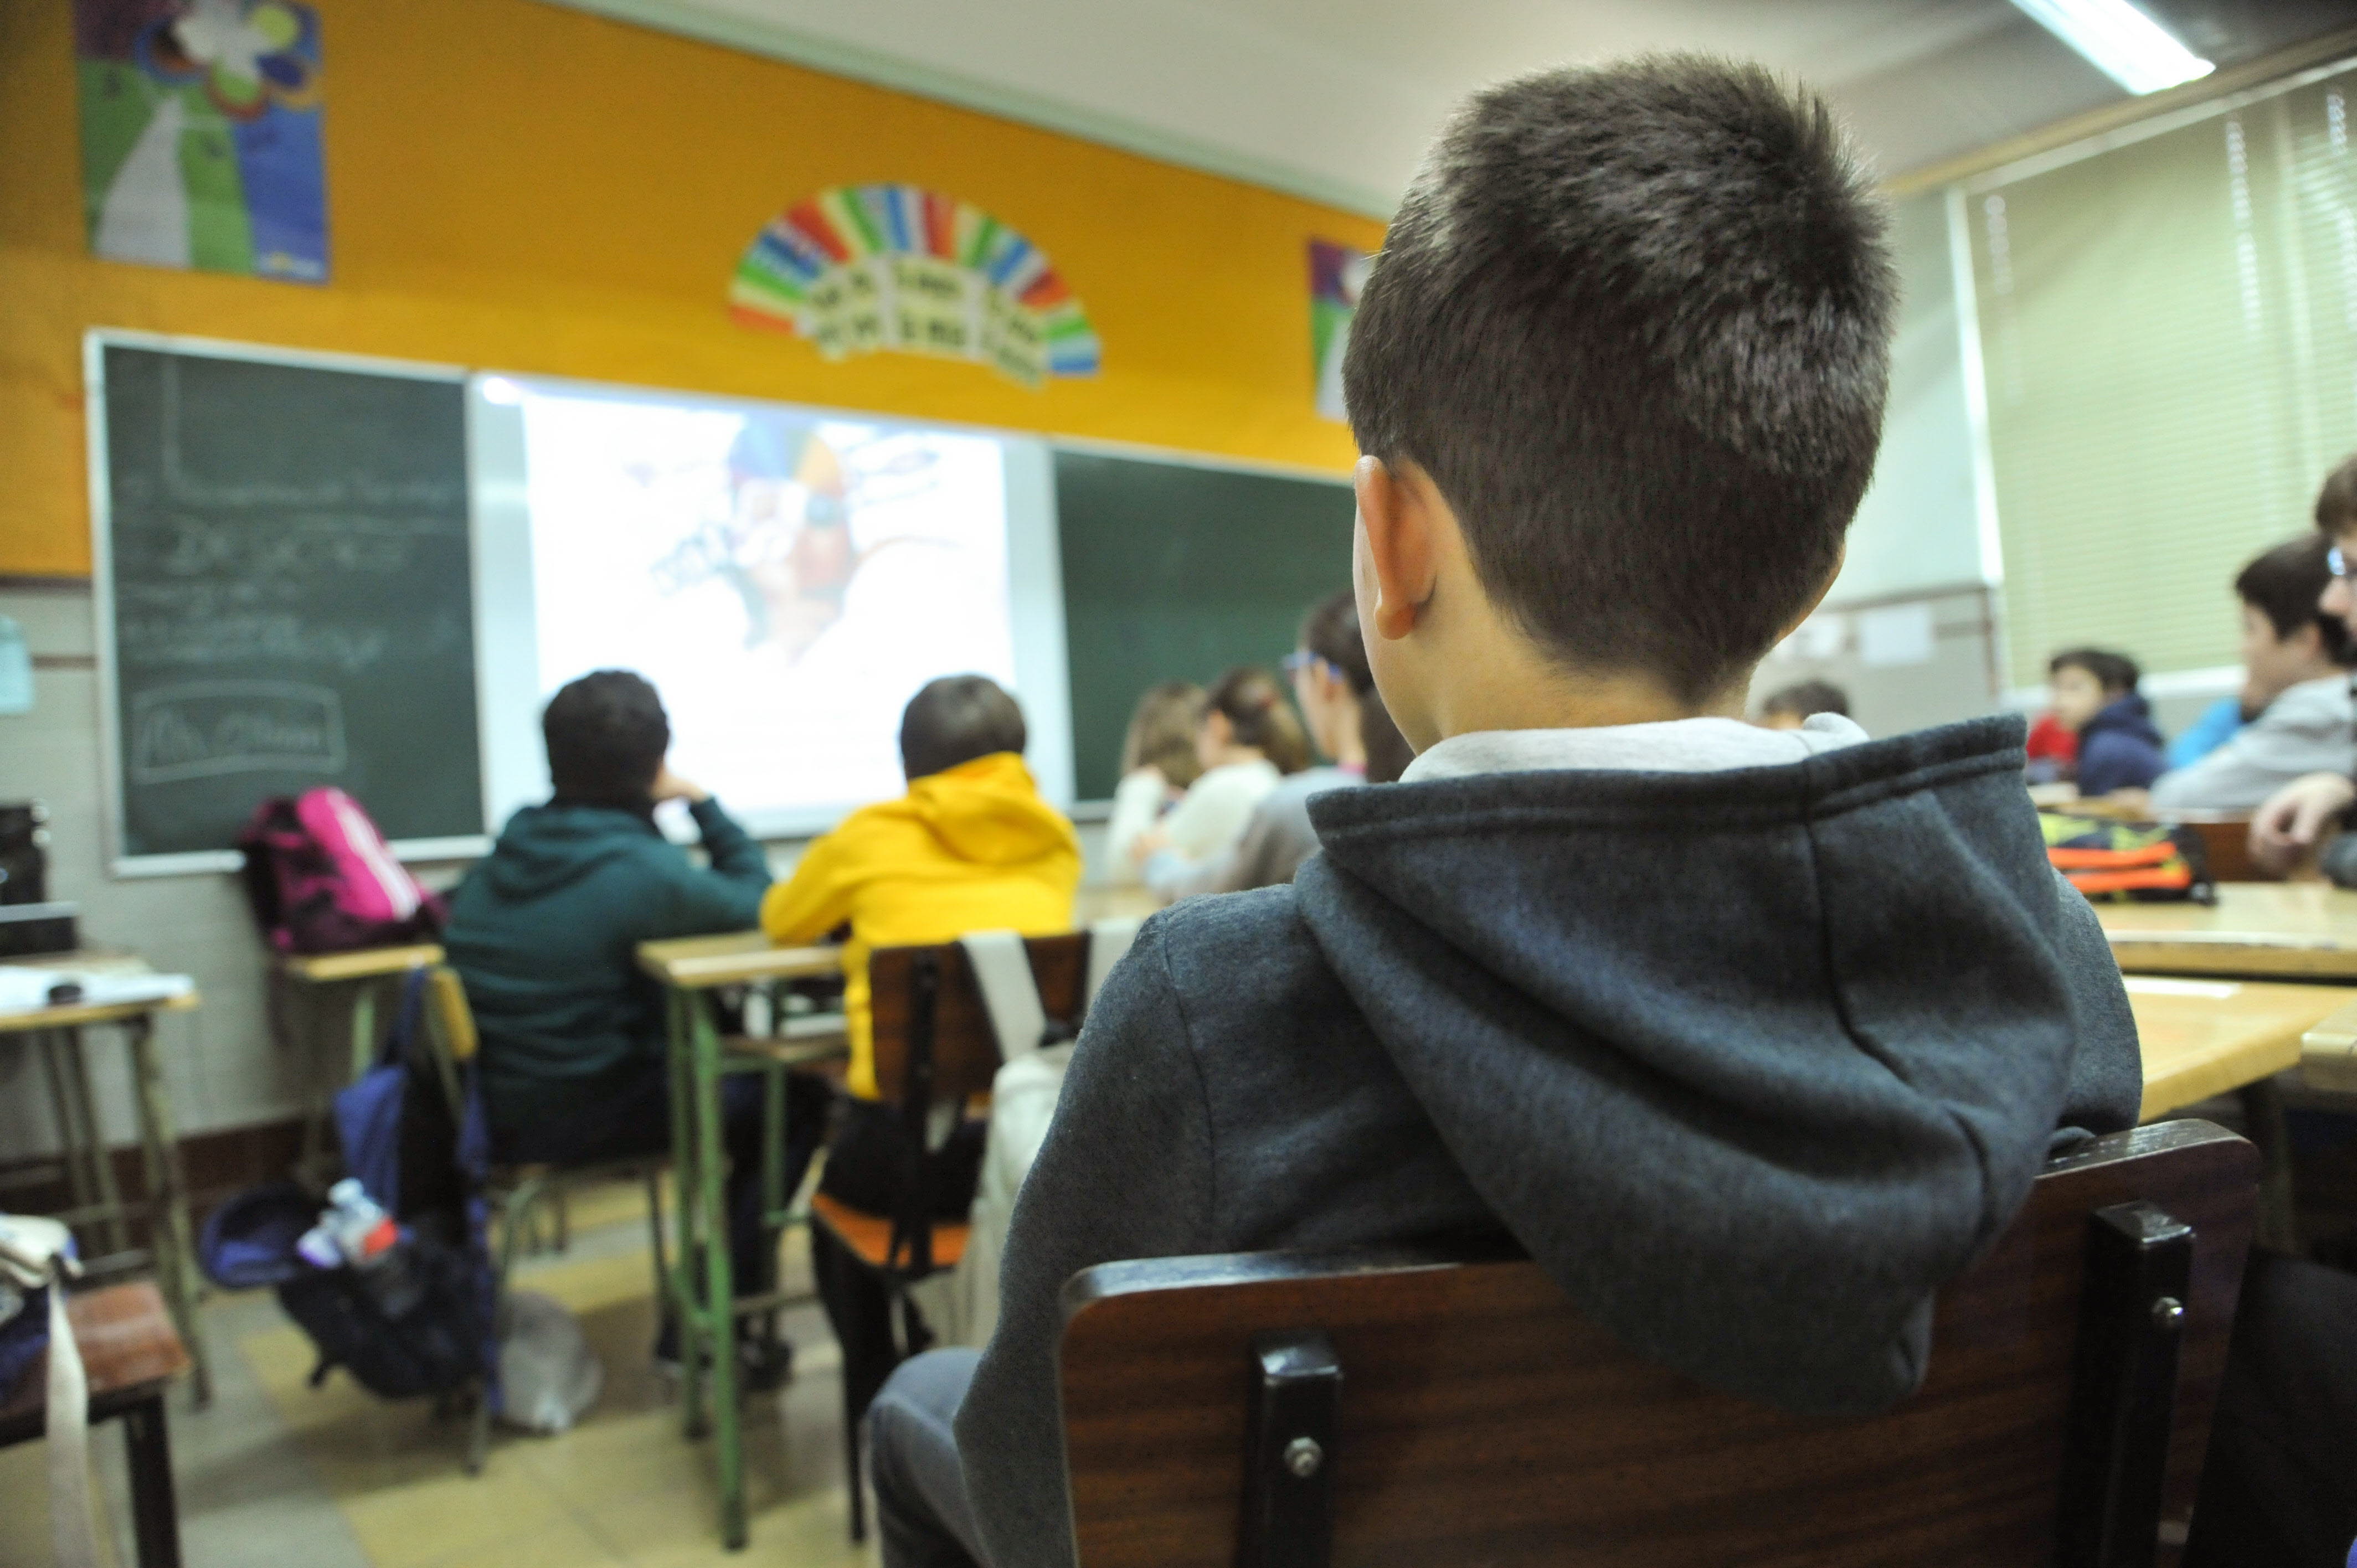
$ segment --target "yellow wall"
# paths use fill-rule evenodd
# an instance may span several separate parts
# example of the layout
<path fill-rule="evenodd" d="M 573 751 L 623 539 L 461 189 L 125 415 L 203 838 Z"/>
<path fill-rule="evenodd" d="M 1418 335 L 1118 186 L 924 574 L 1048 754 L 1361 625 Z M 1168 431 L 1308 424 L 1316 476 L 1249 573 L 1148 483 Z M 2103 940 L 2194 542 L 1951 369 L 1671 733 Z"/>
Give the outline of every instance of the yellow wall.
<path fill-rule="evenodd" d="M 322 15 L 331 284 L 319 287 L 93 262 L 84 248 L 69 0 L 0 0 L 0 573 L 82 575 L 90 564 L 80 338 L 87 327 L 115 327 L 853 407 L 1338 468 L 1352 456 L 1348 434 L 1312 411 L 1306 240 L 1318 234 L 1372 249 L 1381 228 L 1364 218 L 906 95 L 524 0 L 314 0 Z M 825 186 L 888 180 L 918 183 L 974 202 L 1043 247 L 1086 307 L 1105 346 L 1103 373 L 1028 391 L 979 366 L 883 353 L 829 365 L 803 342 L 730 323 L 724 295 L 737 256 L 780 208 Z"/>

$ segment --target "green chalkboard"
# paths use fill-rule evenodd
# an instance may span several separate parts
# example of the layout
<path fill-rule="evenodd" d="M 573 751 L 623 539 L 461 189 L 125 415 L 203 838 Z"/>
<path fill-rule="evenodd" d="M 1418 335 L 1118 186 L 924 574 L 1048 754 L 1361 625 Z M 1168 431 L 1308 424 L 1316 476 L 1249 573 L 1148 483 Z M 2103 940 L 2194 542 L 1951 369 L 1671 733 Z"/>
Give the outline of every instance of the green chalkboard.
<path fill-rule="evenodd" d="M 1275 666 L 1292 648 L 1305 610 L 1349 583 L 1353 498 L 1347 483 L 1059 449 L 1055 467 L 1078 799 L 1104 800 L 1112 794 L 1128 716 L 1138 695 L 1160 681 L 1180 679 L 1207 683 L 1238 662 Z"/>
<path fill-rule="evenodd" d="M 331 783 L 351 793 L 394 842 L 473 838 L 483 831 L 478 738 L 463 381 L 100 339 L 94 341 L 102 649 L 112 714 L 117 861 L 221 855 L 263 798 Z"/>

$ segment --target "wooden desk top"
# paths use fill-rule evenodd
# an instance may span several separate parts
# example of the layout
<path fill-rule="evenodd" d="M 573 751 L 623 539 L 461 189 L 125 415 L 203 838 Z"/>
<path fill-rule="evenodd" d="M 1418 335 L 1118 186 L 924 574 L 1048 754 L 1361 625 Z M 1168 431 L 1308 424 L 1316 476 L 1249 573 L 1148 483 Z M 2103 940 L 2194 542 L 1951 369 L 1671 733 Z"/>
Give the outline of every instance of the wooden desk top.
<path fill-rule="evenodd" d="M 2220 885 L 2218 904 L 2207 908 L 2192 903 L 2101 904 L 2095 909 L 2122 970 L 2131 973 L 2236 974 L 2357 983 L 2357 892 L 2345 892 L 2322 883 L 2231 883 Z"/>
<path fill-rule="evenodd" d="M 391 975 L 440 963 L 445 956 L 441 945 L 424 943 L 311 955 L 284 954 L 275 961 L 280 971 L 291 978 L 315 984 Z"/>
<path fill-rule="evenodd" d="M 670 987 L 693 990 L 755 981 L 834 974 L 841 971 L 840 947 L 829 945 L 790 948 L 773 947 L 759 930 L 641 943 L 637 950 L 640 970 Z"/>
<path fill-rule="evenodd" d="M 172 997 L 101 1004 L 75 1004 L 0 1014 L 0 1035 L 113 1024 L 151 1014 L 191 1011 L 201 1005 L 200 994 L 193 989 Z M 0 963 L 19 967 L 132 973 L 150 972 L 150 965 L 135 954 L 105 949 L 88 949 L 62 954 L 38 955 L 0 960 Z"/>
<path fill-rule="evenodd" d="M 118 1394 L 159 1384 L 189 1369 L 190 1360 L 154 1283 L 145 1280 L 69 1294 L 66 1311 L 84 1362 L 91 1400 L 94 1405 Z M 47 1395 L 45 1360 L 27 1370 L 14 1397 L 0 1408 L 0 1428 L 44 1412 Z"/>
<path fill-rule="evenodd" d="M 2146 1122 L 2183 1106 L 2236 1089 L 2303 1063 L 2303 1037 L 2336 1015 L 2350 1014 L 2352 1043 L 2357 1045 L 2357 1014 L 2347 990 L 2337 986 L 2134 976 L 2126 981 L 2141 1042 L 2145 1079 L 2141 1115 Z"/>

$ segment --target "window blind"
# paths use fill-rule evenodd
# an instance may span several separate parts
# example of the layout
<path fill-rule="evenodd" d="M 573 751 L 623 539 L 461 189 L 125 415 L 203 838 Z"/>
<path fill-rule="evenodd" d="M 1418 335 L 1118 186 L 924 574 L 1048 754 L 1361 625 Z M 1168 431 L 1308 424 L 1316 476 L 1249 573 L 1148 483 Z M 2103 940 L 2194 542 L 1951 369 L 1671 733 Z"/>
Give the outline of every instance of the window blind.
<path fill-rule="evenodd" d="M 2038 683 L 2053 651 L 2083 643 L 2119 648 L 2158 673 L 2233 662 L 2237 624 L 2230 581 L 2249 556 L 2310 526 L 2313 496 L 2326 471 L 2357 448 L 2357 156 L 2350 144 L 2357 96 L 2357 61 L 2001 170 L 1957 188 L 1951 209 L 1969 241 L 1974 313 L 2005 585 L 2007 660 L 2014 684 Z"/>

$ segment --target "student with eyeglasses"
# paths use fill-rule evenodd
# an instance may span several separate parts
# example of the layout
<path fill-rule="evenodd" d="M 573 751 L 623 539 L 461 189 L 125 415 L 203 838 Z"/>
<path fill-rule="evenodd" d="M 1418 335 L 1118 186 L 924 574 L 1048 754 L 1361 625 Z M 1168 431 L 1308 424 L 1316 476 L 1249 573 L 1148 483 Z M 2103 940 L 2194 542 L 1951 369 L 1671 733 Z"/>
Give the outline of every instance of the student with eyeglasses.
<path fill-rule="evenodd" d="M 2254 860 L 2273 873 L 2288 873 L 2339 825 L 2357 801 L 2357 783 L 2347 773 L 2318 771 L 2301 778 L 2277 790 L 2255 812 L 2250 832 L 2250 847 Z M 2353 637 L 2357 637 L 2357 584 L 2352 581 L 2352 561 L 2357 558 L 2357 456 L 2351 456 L 2327 477 L 2315 502 L 2315 525 L 2332 542 L 2326 558 L 2330 575 L 2319 602 L 2322 613 L 2339 618 Z M 2342 886 L 2357 885 L 2357 840 L 2345 839 L 2328 852 L 2323 870 Z"/>

